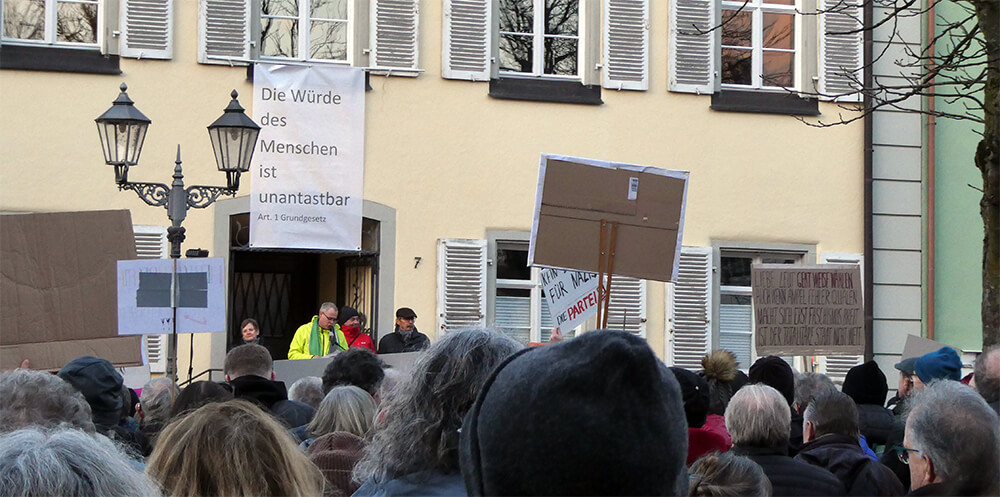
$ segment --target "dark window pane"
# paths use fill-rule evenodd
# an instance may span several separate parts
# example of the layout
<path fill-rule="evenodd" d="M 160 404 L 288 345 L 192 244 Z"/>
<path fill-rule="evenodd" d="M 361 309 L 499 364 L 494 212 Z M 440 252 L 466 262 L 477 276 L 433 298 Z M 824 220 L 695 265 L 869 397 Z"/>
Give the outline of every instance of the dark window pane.
<path fill-rule="evenodd" d="M 794 80 L 794 52 L 783 52 L 769 51 L 765 50 L 763 53 L 763 86 L 792 87 Z"/>
<path fill-rule="evenodd" d="M 530 280 L 530 269 L 527 265 L 527 249 L 505 248 L 498 248 L 497 253 L 497 279 L 507 279 Z"/>
<path fill-rule="evenodd" d="M 752 259 L 748 257 L 722 257 L 720 263 L 720 271 L 721 275 L 720 284 L 724 286 L 750 286 L 751 280 L 751 267 Z"/>
<path fill-rule="evenodd" d="M 724 84 L 745 85 L 752 85 L 752 51 L 748 49 L 730 48 L 724 48 L 722 51 L 722 59 L 721 63 L 722 75 L 722 81 Z"/>
<path fill-rule="evenodd" d="M 3 0 L 3 36 L 11 38 L 26 40 L 42 40 L 44 36 L 45 24 L 45 0 Z"/>
<path fill-rule="evenodd" d="M 577 39 L 573 38 L 551 38 L 545 37 L 545 63 L 544 74 L 569 75 L 577 75 Z"/>
<path fill-rule="evenodd" d="M 794 49 L 794 14 L 785 14 L 763 13 L 763 48 Z"/>
<path fill-rule="evenodd" d="M 534 23 L 533 0 L 500 0 L 499 5 L 499 28 L 502 32 L 525 33 L 532 33 Z"/>
<path fill-rule="evenodd" d="M 517 297 L 530 298 L 530 290 L 528 289 L 497 288 L 496 292 L 497 296 L 504 297 Z"/>
<path fill-rule="evenodd" d="M 531 36 L 506 34 L 501 34 L 500 39 L 499 55 L 500 59 L 500 69 L 504 71 L 524 72 L 531 73 L 533 70 L 533 40 Z"/>
<path fill-rule="evenodd" d="M 728 294 L 722 293 L 724 294 L 720 294 L 720 305 L 744 305 L 749 306 L 752 302 L 752 297 L 749 295 L 738 295 Z"/>
<path fill-rule="evenodd" d="M 546 0 L 545 5 L 545 34 L 568 35 L 576 35 L 578 31 L 579 16 L 578 13 L 578 0 Z"/>
<path fill-rule="evenodd" d="M 794 264 L 797 262 L 796 259 L 785 257 L 776 256 L 772 257 L 762 257 L 761 262 L 765 264 Z"/>
<path fill-rule="evenodd" d="M 723 21 L 722 28 L 722 45 L 729 46 L 751 47 L 752 43 L 752 16 L 750 11 L 744 11 L 722 10 Z"/>

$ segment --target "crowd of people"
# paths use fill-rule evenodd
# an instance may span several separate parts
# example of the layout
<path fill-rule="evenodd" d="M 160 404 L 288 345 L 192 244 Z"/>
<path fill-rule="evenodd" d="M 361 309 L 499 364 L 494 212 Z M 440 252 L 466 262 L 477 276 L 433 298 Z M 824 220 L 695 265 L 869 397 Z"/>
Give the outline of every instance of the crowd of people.
<path fill-rule="evenodd" d="M 110 362 L 90 356 L 74 359 L 55 374 L 24 369 L 0 372 L 0 496 L 211 496 L 604 495 L 801 496 L 1000 495 L 1000 348 L 986 349 L 977 359 L 971 381 L 963 383 L 959 354 L 949 347 L 897 363 L 898 389 L 887 405 L 888 379 L 874 361 L 852 368 L 840 388 L 822 373 L 797 373 L 782 357 L 762 357 L 743 372 L 732 353 L 719 349 L 707 355 L 698 371 L 666 366 L 642 339 L 623 332 L 595 331 L 553 344 L 527 348 L 499 331 L 474 328 L 445 335 L 430 346 L 406 372 L 387 366 L 367 347 L 348 348 L 332 356 L 321 377 L 304 377 L 288 387 L 273 372 L 271 353 L 255 342 L 230 349 L 224 364 L 225 382 L 197 381 L 179 389 L 169 378 L 153 378 L 136 397 Z M 319 330 L 339 318 L 329 313 L 314 320 Z"/>

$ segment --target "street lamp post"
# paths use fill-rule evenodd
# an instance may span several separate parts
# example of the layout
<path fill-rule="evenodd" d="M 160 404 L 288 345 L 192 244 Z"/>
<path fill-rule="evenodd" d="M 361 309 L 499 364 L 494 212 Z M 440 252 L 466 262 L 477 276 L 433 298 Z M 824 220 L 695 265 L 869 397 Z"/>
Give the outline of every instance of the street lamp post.
<path fill-rule="evenodd" d="M 182 224 L 189 208 L 206 208 L 223 195 L 233 196 L 238 192 L 240 174 L 248 171 L 260 129 L 245 113 L 237 99 L 238 94 L 234 89 L 231 94 L 232 99 L 221 117 L 211 124 L 208 129 L 218 168 L 226 173 L 228 183 L 226 187 L 195 185 L 184 188 L 179 145 L 178 145 L 172 184 L 168 185 L 160 183 L 130 182 L 128 178 L 129 167 L 137 165 L 150 120 L 136 108 L 126 92 L 127 86 L 123 83 L 120 88 L 121 92 L 108 110 L 96 119 L 106 164 L 114 167 L 116 184 L 120 190 L 132 190 L 148 205 L 165 207 L 172 225 L 167 230 L 171 259 L 180 259 L 182 241 L 185 237 L 185 229 Z M 177 307 L 173 304 L 172 332 L 168 339 L 166 375 L 176 382 Z M 177 270 L 174 262 L 174 276 Z"/>

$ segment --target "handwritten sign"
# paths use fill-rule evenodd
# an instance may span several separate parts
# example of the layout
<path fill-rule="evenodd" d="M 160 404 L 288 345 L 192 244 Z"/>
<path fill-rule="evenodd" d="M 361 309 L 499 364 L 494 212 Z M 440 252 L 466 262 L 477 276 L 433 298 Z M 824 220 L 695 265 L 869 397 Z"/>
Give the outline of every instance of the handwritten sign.
<path fill-rule="evenodd" d="M 590 317 L 596 314 L 598 306 L 598 279 L 596 273 L 576 271 L 554 268 L 542 268 L 540 277 L 550 313 L 554 322 L 564 333 L 568 333 Z"/>
<path fill-rule="evenodd" d="M 865 346 L 864 310 L 860 270 L 857 265 L 827 265 L 805 266 L 777 264 L 754 264 L 751 276 L 755 326 L 755 342 L 757 355 L 863 355 Z"/>
<path fill-rule="evenodd" d="M 225 332 L 225 268 L 223 259 L 218 258 L 177 259 L 177 279 L 173 278 L 173 265 L 175 261 L 171 259 L 119 260 L 117 266 L 118 335 L 134 335 L 171 333 L 173 329 L 173 302 L 177 305 L 177 333 Z"/>
<path fill-rule="evenodd" d="M 360 250 L 363 199 L 364 105 L 364 70 L 349 67 L 272 65 L 257 63 L 254 75 L 254 118 L 262 126 L 251 169 L 252 177 L 250 247 Z"/>

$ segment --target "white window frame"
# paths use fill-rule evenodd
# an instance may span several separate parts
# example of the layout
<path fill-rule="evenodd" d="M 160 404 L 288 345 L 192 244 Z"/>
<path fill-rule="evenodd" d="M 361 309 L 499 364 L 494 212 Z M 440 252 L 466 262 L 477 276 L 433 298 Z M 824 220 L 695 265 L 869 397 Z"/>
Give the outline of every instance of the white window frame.
<path fill-rule="evenodd" d="M 721 285 L 721 257 L 750 257 L 755 262 L 760 262 L 762 257 L 792 257 L 797 258 L 796 265 L 815 264 L 817 251 L 814 244 L 786 244 L 743 242 L 722 242 L 714 241 L 712 245 L 713 251 L 713 272 L 711 344 L 711 349 L 716 350 L 720 348 L 720 307 L 722 294 L 751 295 L 750 287 Z M 755 348 L 755 327 L 751 319 L 750 363 L 746 364 L 740 364 L 741 369 L 745 371 L 759 358 Z"/>
<path fill-rule="evenodd" d="M 722 75 L 720 70 L 719 76 L 722 89 L 735 89 L 773 91 L 799 90 L 801 86 L 802 72 L 803 68 L 802 57 L 803 44 L 802 39 L 802 19 L 799 0 L 791 5 L 765 3 L 765 0 L 748 0 L 745 5 L 742 1 L 721 0 L 722 12 L 729 10 L 740 10 L 751 13 L 752 23 L 751 59 L 752 63 L 752 79 L 750 85 L 741 85 L 721 82 Z M 784 49 L 767 49 L 772 51 L 793 53 L 793 69 L 795 73 L 792 79 L 792 87 L 788 88 L 777 86 L 764 86 L 762 77 L 763 43 L 763 13 L 791 14 L 795 16 L 793 24 L 795 30 L 792 50 Z M 722 64 L 722 50 L 726 48 L 743 48 L 723 45 L 720 38 L 718 58 Z"/>
<path fill-rule="evenodd" d="M 108 6 L 106 0 L 44 0 L 45 8 L 44 23 L 45 21 L 43 40 L 28 40 L 13 38 L 9 38 L 2 34 L 3 9 L 0 4 L 0 36 L 3 44 L 8 45 L 41 46 L 88 50 L 100 49 L 105 46 L 105 31 L 107 22 Z M 96 5 L 98 10 L 98 22 L 96 30 L 96 43 L 73 43 L 57 41 L 58 3 L 76 3 Z M 2 0 L 1 5 L 9 0 Z"/>
<path fill-rule="evenodd" d="M 530 267 L 530 279 L 526 280 L 498 278 L 496 261 L 499 248 L 523 246 L 526 252 L 528 248 L 529 232 L 489 232 L 488 236 L 487 269 L 487 326 L 496 326 L 496 312 L 497 290 L 502 288 L 511 289 L 526 289 L 530 291 L 529 342 L 541 342 L 541 336 L 542 306 L 541 302 L 542 294 L 540 271 L 537 267 Z M 563 335 L 572 335 L 567 329 Z"/>
<path fill-rule="evenodd" d="M 347 19 L 312 18 L 309 9 L 311 0 L 296 0 L 298 7 L 298 15 L 294 17 L 267 15 L 266 18 L 296 20 L 298 24 L 298 38 L 297 42 L 298 56 L 294 57 L 266 56 L 262 54 L 257 59 L 263 62 L 274 62 L 289 61 L 310 62 L 341 65 L 353 65 L 355 44 L 357 43 L 355 30 L 357 22 L 355 16 L 356 4 L 355 0 L 344 0 L 347 4 Z M 311 21 L 319 21 L 342 22 L 347 24 L 346 43 L 346 60 L 326 59 L 311 59 L 310 31 L 311 27 Z M 263 30 L 263 22 L 265 15 L 262 11 L 263 2 L 259 2 L 257 12 L 259 30 Z M 259 44 L 263 44 L 264 39 L 260 38 Z"/>
<path fill-rule="evenodd" d="M 544 12 L 545 0 L 533 0 L 533 29 L 532 34 L 533 60 L 533 69 L 531 73 L 499 70 L 501 76 L 507 78 L 535 78 L 576 81 L 581 79 L 581 66 L 584 62 L 582 57 L 584 53 L 583 40 L 583 25 L 585 5 L 583 0 L 577 0 L 577 32 L 576 36 L 564 35 L 548 35 L 544 33 L 545 25 Z M 544 54 L 546 38 L 576 39 L 577 55 L 576 72 L 572 75 L 544 74 Z M 504 31 L 500 30 L 498 21 L 497 28 L 497 50 L 499 55 L 499 38 L 505 34 L 521 36 L 525 34 Z M 499 11 L 502 7 L 500 0 L 495 4 Z M 497 20 L 502 17 L 498 11 Z M 542 15 L 538 15 L 541 11 Z"/>

